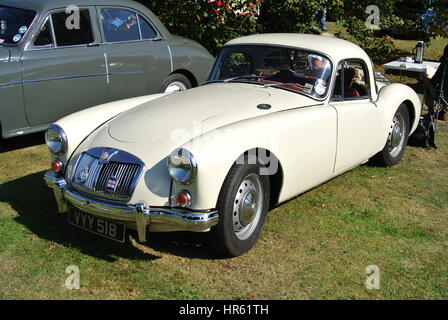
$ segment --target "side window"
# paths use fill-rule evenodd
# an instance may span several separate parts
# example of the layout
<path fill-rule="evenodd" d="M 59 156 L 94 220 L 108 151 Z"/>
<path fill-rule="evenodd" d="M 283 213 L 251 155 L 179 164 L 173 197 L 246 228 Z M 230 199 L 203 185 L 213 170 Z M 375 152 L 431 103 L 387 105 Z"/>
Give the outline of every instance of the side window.
<path fill-rule="evenodd" d="M 368 70 L 365 65 L 365 64 L 358 60 L 346 60 L 338 65 L 337 76 L 333 96 L 333 98 L 340 99 L 362 98 L 366 98 L 366 99 L 370 97 L 370 90 L 368 74 Z"/>
<path fill-rule="evenodd" d="M 67 28 L 66 22 L 70 17 L 72 13 L 65 13 L 65 11 L 54 13 L 51 16 L 53 23 L 54 32 L 56 37 L 56 44 L 58 47 L 73 46 L 79 45 L 88 44 L 93 42 L 93 38 L 92 23 L 91 23 L 89 10 L 85 9 L 81 9 L 79 12 L 80 21 L 79 19 L 79 29 L 75 28 L 71 29 Z"/>
<path fill-rule="evenodd" d="M 136 14 L 130 11 L 122 9 L 101 9 L 101 18 L 105 40 L 108 42 L 112 42 L 131 41 L 140 40 L 140 34 L 138 26 L 137 18 Z"/>
<path fill-rule="evenodd" d="M 144 18 L 139 15 L 138 15 L 141 33 L 142 39 L 153 39 L 157 37 L 157 33 L 156 32 L 153 28 Z"/>
<path fill-rule="evenodd" d="M 41 28 L 39 33 L 34 42 L 34 46 L 54 46 L 54 45 L 52 37 L 52 33 L 50 20 L 47 18 L 46 22 L 43 24 Z"/>

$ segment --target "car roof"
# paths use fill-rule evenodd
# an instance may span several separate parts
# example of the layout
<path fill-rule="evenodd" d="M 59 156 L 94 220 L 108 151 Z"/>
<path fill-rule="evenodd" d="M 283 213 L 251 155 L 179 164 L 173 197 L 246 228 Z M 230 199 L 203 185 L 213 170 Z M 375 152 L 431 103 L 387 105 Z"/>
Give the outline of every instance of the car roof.
<path fill-rule="evenodd" d="M 2 5 L 27 9 L 35 10 L 39 12 L 47 11 L 56 8 L 60 8 L 67 7 L 71 5 L 81 6 L 124 6 L 136 8 L 141 9 L 143 6 L 136 2 L 131 0 L 0 0 L 0 5 Z"/>
<path fill-rule="evenodd" d="M 171 34 L 155 15 L 155 14 L 146 7 L 135 1 L 129 0 L 0 0 L 0 5 L 2 5 L 32 10 L 36 11 L 41 14 L 53 9 L 65 8 L 71 5 L 82 7 L 93 6 L 119 6 L 134 9 L 146 15 L 153 22 L 164 37 L 170 37 Z"/>
<path fill-rule="evenodd" d="M 370 59 L 364 50 L 355 44 L 351 42 L 334 37 L 306 34 L 280 33 L 273 33 L 271 34 L 260 34 L 243 37 L 232 40 L 226 43 L 225 46 L 238 45 L 257 45 L 261 44 L 266 45 L 274 45 L 301 48 L 326 54 L 335 62 L 345 59 L 362 59 L 368 61 L 369 63 Z"/>

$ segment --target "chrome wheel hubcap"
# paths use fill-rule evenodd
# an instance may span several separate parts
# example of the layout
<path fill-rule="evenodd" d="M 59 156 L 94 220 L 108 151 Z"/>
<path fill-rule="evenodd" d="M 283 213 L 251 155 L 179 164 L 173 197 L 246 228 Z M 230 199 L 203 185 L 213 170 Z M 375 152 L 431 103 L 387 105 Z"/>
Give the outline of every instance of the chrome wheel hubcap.
<path fill-rule="evenodd" d="M 234 202 L 233 211 L 233 226 L 236 237 L 241 240 L 245 240 L 251 236 L 256 228 L 260 219 L 262 210 L 263 198 L 262 186 L 260 178 L 255 174 L 250 174 L 244 178 L 237 191 Z"/>
<path fill-rule="evenodd" d="M 165 93 L 169 93 L 179 91 L 186 91 L 187 89 L 186 85 L 183 82 L 177 81 L 170 83 L 166 89 L 165 88 Z"/>
<path fill-rule="evenodd" d="M 402 115 L 401 114 L 397 114 L 394 118 L 393 122 L 391 125 L 391 130 L 389 134 L 389 150 L 390 154 L 394 157 L 398 155 L 401 151 L 403 147 L 405 139 L 405 121 Z"/>

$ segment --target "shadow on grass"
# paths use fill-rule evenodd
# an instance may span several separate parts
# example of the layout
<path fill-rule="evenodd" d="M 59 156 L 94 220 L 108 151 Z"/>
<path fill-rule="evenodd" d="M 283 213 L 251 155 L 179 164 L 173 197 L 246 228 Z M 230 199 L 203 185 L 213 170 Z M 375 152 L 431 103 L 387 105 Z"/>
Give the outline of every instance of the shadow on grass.
<path fill-rule="evenodd" d="M 54 242 L 63 246 L 78 249 L 84 254 L 100 259 L 113 262 L 119 258 L 138 260 L 157 260 L 165 253 L 188 258 L 217 259 L 217 257 L 207 243 L 205 234 L 181 232 L 173 233 L 149 233 L 149 242 L 141 246 L 157 251 L 153 253 L 148 253 L 131 244 L 129 236 L 137 240 L 137 233 L 132 230 L 127 230 L 127 241 L 122 244 L 103 238 L 72 226 L 67 221 L 67 215 L 57 213 L 56 203 L 52 192 L 43 182 L 44 170 L 0 185 L 0 201 L 7 203 L 16 211 L 18 215 L 15 220 L 41 239 Z"/>
<path fill-rule="evenodd" d="M 45 144 L 45 138 L 43 132 L 38 132 L 40 133 L 36 133 L 23 136 L 15 137 L 8 139 L 0 139 L 0 153 L 21 149 L 41 144 Z"/>

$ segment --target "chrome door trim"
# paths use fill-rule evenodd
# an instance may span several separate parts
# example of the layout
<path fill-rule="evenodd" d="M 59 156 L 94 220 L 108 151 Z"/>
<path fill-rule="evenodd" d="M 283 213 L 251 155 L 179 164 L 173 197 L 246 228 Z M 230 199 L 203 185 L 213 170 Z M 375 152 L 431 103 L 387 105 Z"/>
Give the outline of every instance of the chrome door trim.
<path fill-rule="evenodd" d="M 24 84 L 29 83 L 42 82 L 46 81 L 63 80 L 71 79 L 86 78 L 92 77 L 107 76 L 107 74 L 105 73 L 99 73 L 97 74 L 76 75 L 59 77 L 44 78 L 31 80 L 23 80 L 23 82 Z"/>

